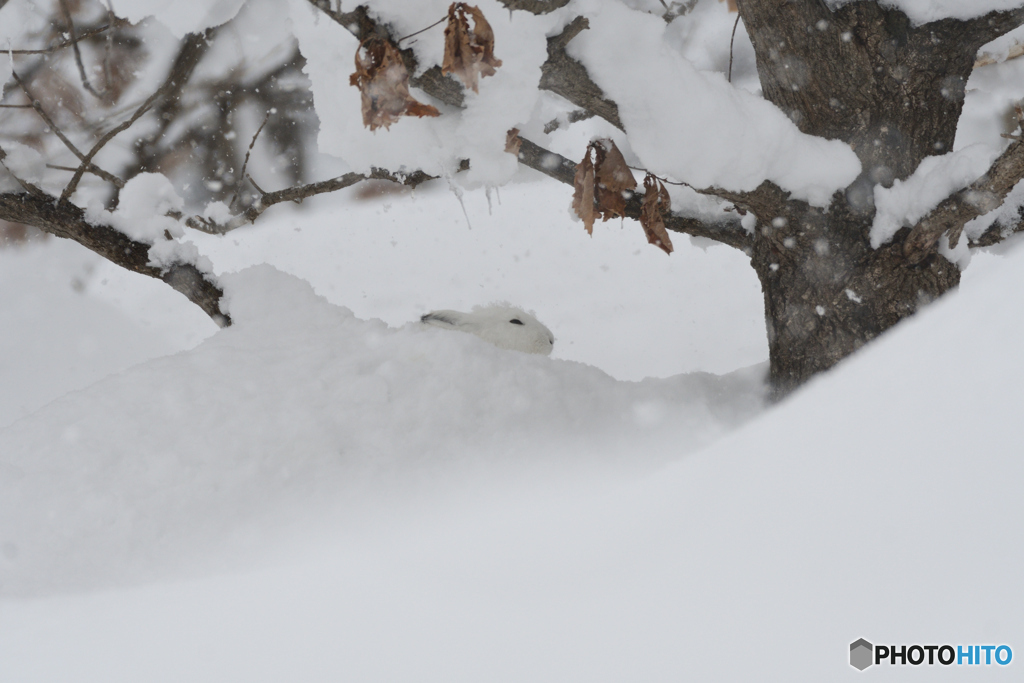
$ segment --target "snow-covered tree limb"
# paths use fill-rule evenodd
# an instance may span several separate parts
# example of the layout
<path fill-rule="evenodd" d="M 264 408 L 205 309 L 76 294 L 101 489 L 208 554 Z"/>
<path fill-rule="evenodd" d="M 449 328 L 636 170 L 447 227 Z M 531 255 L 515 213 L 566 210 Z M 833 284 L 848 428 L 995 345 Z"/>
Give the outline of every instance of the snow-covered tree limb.
<path fill-rule="evenodd" d="M 1016 139 L 996 160 L 987 173 L 969 186 L 944 200 L 929 214 L 914 226 L 904 243 L 904 254 L 913 265 L 919 263 L 935 252 L 937 243 L 942 235 L 948 234 L 951 247 L 955 247 L 967 222 L 998 207 L 1010 191 L 1024 176 L 1024 141 Z M 998 232 L 986 236 L 985 245 L 995 244 L 1004 237 Z"/>
<path fill-rule="evenodd" d="M 752 241 L 751 235 L 744 230 L 738 221 L 715 223 L 706 223 L 697 219 L 674 214 L 664 215 L 664 223 L 666 228 L 673 231 L 714 240 L 742 250 L 748 250 Z M 521 144 L 517 159 L 523 164 L 569 186 L 573 186 L 576 169 L 576 164 L 567 158 L 543 148 L 524 138 L 520 138 Z M 625 216 L 639 221 L 641 213 L 642 194 L 628 191 L 625 208 Z"/>
<path fill-rule="evenodd" d="M 1024 23 L 1024 6 L 1016 9 L 1007 11 L 996 11 L 977 18 L 963 22 L 964 39 L 974 43 L 979 47 L 1011 31 Z"/>
<path fill-rule="evenodd" d="M 586 18 L 577 17 L 559 34 L 548 39 L 549 59 L 542 68 L 543 74 L 540 86 L 565 97 L 587 111 L 602 117 L 623 130 L 623 125 L 618 116 L 617 105 L 603 96 L 603 91 L 591 80 L 584 67 L 565 53 L 565 45 L 588 26 Z M 750 238 L 737 221 L 709 224 L 693 218 L 674 215 L 665 216 L 665 225 L 669 230 L 707 238 L 741 249 L 749 248 Z M 522 143 L 518 156 L 520 163 L 571 186 L 576 167 L 575 163 L 520 136 Z M 325 0 L 308 1 L 362 40 L 372 36 L 383 36 L 396 43 L 388 28 L 375 22 L 362 6 L 346 14 L 335 13 Z M 451 106 L 464 107 L 463 87 L 454 79 L 441 75 L 439 68 L 433 67 L 411 82 L 426 93 Z M 640 196 L 635 194 L 628 198 L 626 216 L 639 220 L 641 203 Z M 400 51 L 410 73 L 417 71 L 416 57 L 411 49 Z M 231 222 L 243 224 L 248 220 L 239 216 Z"/>
<path fill-rule="evenodd" d="M 578 34 L 589 27 L 589 22 L 585 17 L 579 16 L 569 23 L 561 33 L 548 39 L 548 59 L 542 66 L 542 74 L 539 87 L 559 95 L 585 110 L 604 119 L 621 130 L 625 128 L 620 118 L 617 104 L 606 97 L 602 89 L 591 79 L 584 66 L 566 53 L 565 46 Z"/>
<path fill-rule="evenodd" d="M 68 202 L 62 202 L 30 186 L 27 193 L 0 193 L 0 219 L 32 226 L 58 237 L 72 239 L 110 261 L 129 270 L 164 281 L 201 308 L 220 326 L 230 325 L 231 319 L 219 306 L 223 291 L 209 276 L 190 263 L 175 263 L 167 267 L 152 266 L 149 252 L 152 245 L 132 239 L 113 227 L 91 223 L 86 219 L 84 210 Z"/>

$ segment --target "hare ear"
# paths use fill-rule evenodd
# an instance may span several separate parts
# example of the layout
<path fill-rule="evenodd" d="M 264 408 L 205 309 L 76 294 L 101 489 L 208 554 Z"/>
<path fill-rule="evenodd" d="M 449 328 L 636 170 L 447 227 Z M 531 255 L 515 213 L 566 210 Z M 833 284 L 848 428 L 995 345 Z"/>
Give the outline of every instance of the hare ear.
<path fill-rule="evenodd" d="M 512 318 L 514 319 L 509 320 L 509 323 L 517 325 L 524 325 L 524 323 L 520 320 L 516 318 Z"/>
<path fill-rule="evenodd" d="M 441 324 L 451 326 L 455 326 L 458 321 L 453 317 L 440 312 L 432 312 L 421 316 L 420 321 L 426 323 Z"/>

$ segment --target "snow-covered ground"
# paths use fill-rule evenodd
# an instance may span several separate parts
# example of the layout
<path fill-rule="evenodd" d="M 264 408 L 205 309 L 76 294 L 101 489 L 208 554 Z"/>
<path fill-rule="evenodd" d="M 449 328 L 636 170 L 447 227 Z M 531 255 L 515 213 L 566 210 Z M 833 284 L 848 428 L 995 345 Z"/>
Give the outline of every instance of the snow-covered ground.
<path fill-rule="evenodd" d="M 261 225 L 200 246 L 224 272 L 236 326 L 220 332 L 159 283 L 120 273 L 58 241 L 0 252 L 5 291 L 31 293 L 3 298 L 5 430 L 0 431 L 0 654 L 4 681 L 551 680 L 759 680 L 779 669 L 791 680 L 824 680 L 844 674 L 848 644 L 860 636 L 883 642 L 1024 642 L 1019 576 L 1024 510 L 1017 407 L 1023 394 L 1024 250 L 975 255 L 960 293 L 946 298 L 791 398 L 759 416 L 764 347 L 759 293 L 743 258 L 725 247 L 683 248 L 670 258 L 642 244 L 639 231 L 604 223 L 591 240 L 563 212 L 542 216 L 567 198 L 548 183 L 507 188 L 489 214 L 483 193 L 465 197 L 471 227 L 446 191 L 360 201 L 339 194 L 302 211 L 283 210 Z M 474 337 L 406 323 L 432 307 L 465 308 L 499 298 L 532 307 L 558 337 L 552 358 L 496 349 Z M 613 377 L 662 376 L 635 383 Z"/>
<path fill-rule="evenodd" d="M 963 286 L 775 407 L 762 404 L 767 351 L 760 286 L 743 253 L 679 236 L 671 257 L 648 245 L 635 221 L 600 223 L 591 238 L 568 214 L 571 191 L 514 166 L 500 146 L 480 172 L 517 174 L 501 191 L 456 189 L 441 181 L 393 194 L 357 188 L 268 211 L 256 224 L 220 237 L 185 235 L 222 276 L 234 325 L 224 331 L 164 284 L 123 271 L 59 239 L 0 252 L 0 682 L 523 681 L 819 681 L 861 675 L 847 664 L 849 642 L 1007 645 L 1024 654 L 1022 434 L 1017 414 L 1024 394 L 1024 249 L 1019 239 L 964 260 Z M 551 358 L 503 351 L 470 336 L 418 324 L 422 313 L 500 301 L 530 309 L 557 337 Z M 981 69 L 971 78 L 954 162 L 967 164 L 1002 145 L 1002 117 L 1019 92 L 1024 59 Z M 718 3 L 701 3 L 702 29 L 648 22 L 699 69 L 720 68 L 733 20 Z M 958 187 L 954 164 L 926 168 L 881 200 L 885 232 L 923 210 L 920 188 L 938 178 Z M 193 26 L 192 9 L 232 14 L 241 2 L 146 3 Z M 544 141 L 568 155 L 605 124 L 583 122 Z M 751 53 L 739 32 L 737 70 L 742 89 L 756 91 Z M 303 29 L 305 45 L 330 43 L 333 27 L 312 22 Z M 905 667 L 877 667 L 863 676 L 906 676 Z M 403 19 L 418 28 L 437 1 Z M 455 126 L 461 122 L 409 121 L 394 127 Z M 484 89 L 472 107 L 502 107 Z M 494 119 L 491 133 L 502 146 L 507 122 Z M 468 115 L 451 136 L 478 133 Z M 1021 663 L 984 672 L 1008 680 Z M 525 31 L 496 9 L 503 31 Z M 253 2 L 246 11 L 267 13 L 277 5 Z M 531 116 L 547 120 L 545 94 Z M 382 3 L 400 17 L 408 2 Z M 947 667 L 920 667 L 948 679 Z"/>

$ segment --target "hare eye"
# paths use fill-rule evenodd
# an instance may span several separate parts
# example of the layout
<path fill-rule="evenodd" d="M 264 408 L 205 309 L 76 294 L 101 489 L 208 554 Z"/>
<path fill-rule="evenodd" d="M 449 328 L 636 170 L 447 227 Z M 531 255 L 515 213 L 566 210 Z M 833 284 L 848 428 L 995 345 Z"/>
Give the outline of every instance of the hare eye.
<path fill-rule="evenodd" d="M 520 325 L 524 325 L 524 323 L 520 320 L 514 318 L 508 321 L 512 324 Z"/>

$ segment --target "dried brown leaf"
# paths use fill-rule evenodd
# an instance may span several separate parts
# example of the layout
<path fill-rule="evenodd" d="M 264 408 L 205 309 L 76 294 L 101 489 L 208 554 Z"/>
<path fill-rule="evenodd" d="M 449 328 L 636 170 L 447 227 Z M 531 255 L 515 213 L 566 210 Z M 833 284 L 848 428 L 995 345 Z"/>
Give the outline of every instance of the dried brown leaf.
<path fill-rule="evenodd" d="M 511 128 L 507 133 L 505 152 L 518 156 L 521 147 L 522 141 L 519 137 L 519 128 Z"/>
<path fill-rule="evenodd" d="M 671 200 L 667 191 L 663 184 L 649 173 L 644 180 L 645 193 L 641 206 L 640 222 L 650 243 L 662 249 L 668 254 L 672 253 L 673 247 L 663 220 L 663 215 L 671 208 Z"/>
<path fill-rule="evenodd" d="M 602 139 L 590 144 L 596 151 L 595 171 L 596 175 L 596 195 L 598 210 L 605 221 L 613 217 L 625 216 L 626 193 L 636 189 L 637 185 L 632 173 L 614 142 L 609 139 Z"/>
<path fill-rule="evenodd" d="M 494 56 L 494 32 L 479 8 L 455 1 L 450 5 L 448 13 L 448 23 L 445 29 L 445 47 L 442 68 L 442 74 L 454 73 L 466 87 L 478 93 L 478 78 L 495 75 L 495 68 L 502 66 L 502 62 Z M 473 20 L 473 30 L 469 28 L 467 13 Z"/>
<path fill-rule="evenodd" d="M 388 128 L 402 116 L 439 116 L 440 112 L 432 106 L 415 100 L 409 93 L 409 74 L 397 49 L 387 41 L 377 38 L 371 38 L 362 44 L 355 54 L 356 71 L 350 76 L 350 84 L 360 89 L 362 100 L 362 112 L 364 125 L 373 131 L 380 127 Z"/>
<path fill-rule="evenodd" d="M 595 170 L 591 155 L 593 147 L 591 144 L 587 149 L 584 159 L 578 164 L 574 178 L 574 191 L 572 207 L 577 216 L 581 218 L 588 233 L 592 235 L 595 218 Z"/>

